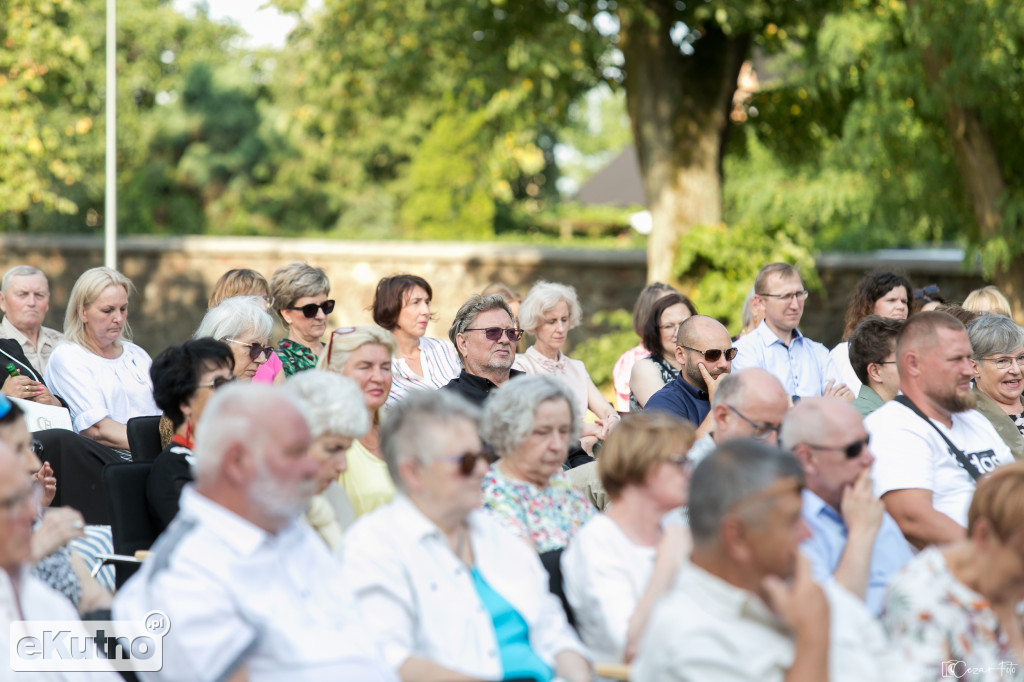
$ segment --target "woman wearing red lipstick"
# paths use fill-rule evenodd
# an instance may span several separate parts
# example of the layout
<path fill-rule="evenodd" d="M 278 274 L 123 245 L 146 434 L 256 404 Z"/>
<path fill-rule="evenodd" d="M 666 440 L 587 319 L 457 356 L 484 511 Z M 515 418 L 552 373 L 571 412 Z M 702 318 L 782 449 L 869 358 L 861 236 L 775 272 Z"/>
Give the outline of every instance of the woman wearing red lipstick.
<path fill-rule="evenodd" d="M 416 275 L 401 274 L 379 280 L 372 306 L 373 322 L 392 333 L 397 344 L 397 351 L 392 358 L 392 387 L 387 402 L 388 408 L 401 400 L 412 390 L 435 389 L 444 386 L 460 374 L 461 366 L 457 353 L 449 341 L 425 336 L 428 323 L 434 318 L 431 312 L 432 288 L 426 280 Z"/>
<path fill-rule="evenodd" d="M 989 419 L 1016 459 L 1024 459 L 1024 407 L 1021 397 L 1024 387 L 1024 331 L 1010 318 L 1003 315 L 983 315 L 968 324 L 968 333 L 972 349 L 972 363 L 976 370 L 975 386 L 972 392 L 976 402 L 976 409 Z"/>

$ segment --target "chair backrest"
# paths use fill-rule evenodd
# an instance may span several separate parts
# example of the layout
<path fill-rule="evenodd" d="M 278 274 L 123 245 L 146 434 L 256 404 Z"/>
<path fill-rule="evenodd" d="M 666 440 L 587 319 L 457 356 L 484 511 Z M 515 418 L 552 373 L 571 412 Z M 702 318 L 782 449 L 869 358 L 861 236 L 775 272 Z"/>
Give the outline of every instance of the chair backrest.
<path fill-rule="evenodd" d="M 574 614 L 565 594 L 561 566 L 561 557 L 565 548 L 559 548 L 539 554 L 541 561 L 549 576 L 549 591 L 553 594 L 558 597 L 561 602 L 567 618 L 567 620 L 572 627 L 576 629 L 576 623 Z"/>
<path fill-rule="evenodd" d="M 149 510 L 147 498 L 147 483 L 153 464 L 149 462 L 127 462 L 105 466 L 102 476 L 110 512 L 112 540 L 115 553 L 133 557 L 136 551 L 149 549 L 158 536 L 158 527 Z M 119 563 L 116 567 L 116 583 L 119 588 L 138 567 Z"/>
<path fill-rule="evenodd" d="M 153 462 L 163 449 L 160 436 L 159 425 L 162 416 L 143 416 L 130 418 L 126 425 L 129 447 L 134 462 Z"/>

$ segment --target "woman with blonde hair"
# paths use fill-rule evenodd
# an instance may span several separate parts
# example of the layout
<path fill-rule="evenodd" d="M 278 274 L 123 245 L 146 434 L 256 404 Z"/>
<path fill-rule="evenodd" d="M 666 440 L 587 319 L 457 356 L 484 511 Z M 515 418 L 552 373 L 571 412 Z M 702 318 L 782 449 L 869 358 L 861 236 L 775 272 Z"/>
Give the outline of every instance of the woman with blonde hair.
<path fill-rule="evenodd" d="M 980 313 L 999 314 L 1012 317 L 1012 311 L 1008 299 L 994 286 L 990 285 L 971 291 L 963 302 L 962 307 L 967 310 Z"/>
<path fill-rule="evenodd" d="M 353 379 L 361 391 L 364 404 L 371 416 L 371 423 L 366 434 L 354 440 L 347 452 L 347 471 L 340 475 L 339 482 L 345 490 L 357 517 L 390 502 L 395 492 L 394 484 L 383 458 L 380 443 L 381 411 L 388 398 L 392 383 L 391 359 L 398 347 L 391 333 L 377 326 L 366 325 L 336 329 L 332 334 L 324 352 L 320 356 L 317 369 L 333 372 Z"/>
<path fill-rule="evenodd" d="M 55 348 L 44 372 L 44 382 L 68 403 L 74 429 L 88 438 L 122 451 L 122 456 L 128 457 L 127 421 L 134 416 L 159 415 L 160 411 L 153 399 L 150 375 L 151 358 L 143 349 L 130 341 L 130 329 L 127 322 L 129 299 L 133 286 L 129 279 L 115 270 L 98 266 L 83 273 L 72 288 L 65 318 L 64 334 L 67 342 Z"/>
<path fill-rule="evenodd" d="M 254 270 L 245 268 L 230 269 L 222 275 L 215 284 L 209 299 L 208 308 L 212 309 L 228 298 L 243 296 L 259 296 L 265 303 L 265 310 L 273 309 L 274 299 L 270 294 L 270 285 L 262 274 Z M 285 379 L 282 362 L 275 352 L 268 357 L 267 361 L 260 366 L 252 380 L 257 383 L 267 383 L 282 384 Z"/>
<path fill-rule="evenodd" d="M 287 335 L 278 345 L 277 353 L 282 363 L 286 376 L 315 367 L 324 349 L 322 338 L 327 329 L 327 317 L 334 309 L 335 301 L 328 298 L 330 283 L 325 272 L 302 261 L 295 261 L 275 270 L 270 281 L 270 294 L 273 299 L 273 307 L 285 326 Z"/>

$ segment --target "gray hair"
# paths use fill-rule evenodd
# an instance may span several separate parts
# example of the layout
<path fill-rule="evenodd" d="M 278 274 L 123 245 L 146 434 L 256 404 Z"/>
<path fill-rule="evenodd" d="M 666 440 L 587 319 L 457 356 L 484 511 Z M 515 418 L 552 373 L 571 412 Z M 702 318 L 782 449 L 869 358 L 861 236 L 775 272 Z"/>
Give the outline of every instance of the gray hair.
<path fill-rule="evenodd" d="M 85 344 L 85 328 L 82 318 L 82 312 L 98 298 L 106 288 L 113 285 L 122 287 L 129 296 L 134 289 L 132 282 L 125 276 L 116 270 L 102 266 L 87 270 L 78 279 L 71 290 L 65 316 L 64 335 L 68 341 L 81 345 Z M 131 330 L 126 320 L 120 339 L 131 340 Z"/>
<path fill-rule="evenodd" d="M 999 314 L 988 314 L 976 318 L 967 325 L 967 329 L 973 355 L 976 360 L 996 354 L 1009 354 L 1015 352 L 1024 345 L 1024 330 L 1009 317 Z"/>
<path fill-rule="evenodd" d="M 269 339 L 273 329 L 273 319 L 264 308 L 265 303 L 261 296 L 238 296 L 224 300 L 205 314 L 193 338 L 211 337 L 220 340 L 228 338 L 238 338 L 251 335 L 260 339 Z"/>
<path fill-rule="evenodd" d="M 279 316 L 281 310 L 292 307 L 297 300 L 305 296 L 316 296 L 322 294 L 328 294 L 330 290 L 330 282 L 324 270 L 310 265 L 303 261 L 294 261 L 276 269 L 270 281 L 270 294 L 274 299 L 274 307 Z M 287 327 L 282 315 L 282 322 Z"/>
<path fill-rule="evenodd" d="M 581 431 L 581 422 L 573 396 L 562 383 L 548 375 L 532 375 L 519 377 L 510 381 L 491 393 L 485 405 L 481 436 L 501 457 L 509 456 L 523 444 L 533 431 L 537 409 L 542 403 L 553 400 L 563 400 L 568 404 L 571 416 L 571 428 L 570 441 L 578 439 Z"/>
<path fill-rule="evenodd" d="M 505 299 L 499 294 L 480 295 L 475 293 L 458 310 L 448 333 L 449 338 L 458 352 L 458 346 L 457 337 L 474 324 L 478 315 L 489 310 L 501 309 L 507 312 L 514 325 L 515 317 Z M 459 351 L 460 358 L 465 362 Z"/>
<path fill-rule="evenodd" d="M 837 399 L 818 397 L 809 397 L 801 400 L 788 412 L 782 424 L 779 435 L 779 446 L 791 451 L 798 445 L 817 442 L 825 436 L 831 426 L 831 421 L 829 417 L 835 407 L 832 401 Z"/>
<path fill-rule="evenodd" d="M 711 404 L 712 408 L 720 404 L 732 405 L 735 406 L 736 398 L 742 399 L 744 388 L 743 376 L 741 372 L 727 374 L 718 379 L 716 391 Z"/>
<path fill-rule="evenodd" d="M 10 290 L 11 280 L 16 277 L 23 277 L 41 275 L 48 281 L 44 272 L 38 268 L 28 265 L 19 265 L 11 268 L 3 275 L 2 282 L 0 282 L 0 291 L 5 293 Z"/>
<path fill-rule="evenodd" d="M 572 286 L 545 281 L 538 281 L 530 290 L 520 306 L 519 311 L 519 323 L 523 329 L 532 333 L 543 324 L 545 313 L 553 308 L 560 302 L 564 301 L 567 305 L 569 313 L 569 328 L 574 328 L 580 324 L 582 316 L 582 311 L 576 291 Z"/>
<path fill-rule="evenodd" d="M 284 391 L 304 405 L 309 419 L 309 425 L 314 439 L 326 434 L 338 435 L 351 438 L 360 438 L 368 432 L 370 427 L 370 416 L 364 402 L 362 391 L 354 380 L 335 373 L 315 369 L 295 374 L 285 382 Z"/>
<path fill-rule="evenodd" d="M 442 447 L 445 440 L 444 427 L 459 420 L 469 421 L 476 429 L 480 424 L 480 410 L 455 392 L 442 390 L 413 390 L 401 401 L 388 411 L 388 416 L 381 428 L 381 450 L 390 475 L 397 488 L 404 491 L 406 485 L 399 474 L 400 464 L 411 459 L 426 463 Z"/>
<path fill-rule="evenodd" d="M 263 384 L 235 382 L 218 390 L 205 406 L 203 416 L 197 428 L 195 440 L 195 472 L 197 484 L 202 486 L 205 481 L 216 477 L 225 455 L 233 446 L 238 445 L 255 454 L 262 463 L 265 453 L 264 441 L 271 430 L 282 427 L 276 418 L 283 408 L 290 407 L 298 412 L 308 424 L 310 420 L 303 406 L 286 393 L 282 388 Z M 268 419 L 268 415 L 274 415 L 275 419 Z"/>
<path fill-rule="evenodd" d="M 793 455 L 778 448 L 752 440 L 738 439 L 721 445 L 699 463 L 691 477 L 688 515 L 694 544 L 704 546 L 715 545 L 719 536 L 722 522 L 741 503 L 765 491 L 778 481 L 784 479 L 793 479 L 799 486 L 803 485 L 804 478 L 801 465 Z M 774 496 L 768 495 L 759 504 L 750 504 L 743 515 L 744 520 L 753 525 L 768 517 L 767 512 L 774 502 Z"/>

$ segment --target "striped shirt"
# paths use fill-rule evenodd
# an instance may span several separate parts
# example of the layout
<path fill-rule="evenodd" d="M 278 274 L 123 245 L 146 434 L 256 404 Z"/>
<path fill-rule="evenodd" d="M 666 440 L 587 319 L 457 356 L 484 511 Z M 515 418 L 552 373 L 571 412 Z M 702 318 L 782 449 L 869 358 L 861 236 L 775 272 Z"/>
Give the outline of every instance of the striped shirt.
<path fill-rule="evenodd" d="M 420 362 L 424 375 L 420 376 L 412 371 L 405 359 L 397 355 L 392 358 L 392 387 L 385 406 L 390 407 L 401 401 L 413 390 L 433 390 L 444 386 L 461 373 L 462 367 L 458 355 L 449 341 L 424 337 L 419 340 L 420 354 Z"/>

